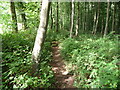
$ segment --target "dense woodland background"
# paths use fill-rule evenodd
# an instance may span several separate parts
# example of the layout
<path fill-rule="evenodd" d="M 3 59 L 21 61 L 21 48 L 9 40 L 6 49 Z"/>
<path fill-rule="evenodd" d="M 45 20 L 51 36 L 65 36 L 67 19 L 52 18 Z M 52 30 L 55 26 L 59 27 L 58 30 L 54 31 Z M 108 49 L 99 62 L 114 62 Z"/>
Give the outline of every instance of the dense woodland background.
<path fill-rule="evenodd" d="M 120 77 L 119 73 L 120 69 L 120 52 L 119 48 L 120 44 L 119 39 L 120 35 L 120 2 L 75 2 L 72 0 L 72 2 L 49 2 L 48 1 L 49 5 L 45 7 L 47 11 L 43 11 L 42 2 L 0 2 L 0 31 L 2 38 L 2 53 L 2 88 L 6 89 L 21 88 L 33 88 L 37 87 L 42 88 L 42 87 L 46 88 L 50 87 L 55 88 L 53 84 L 55 81 L 53 72 L 49 63 L 52 61 L 52 52 L 51 47 L 53 46 L 52 42 L 55 41 L 59 42 L 60 51 L 62 56 L 66 63 L 69 68 L 70 72 L 75 75 L 75 79 L 74 84 L 75 87 L 84 88 L 120 88 Z M 41 35 L 41 39 L 40 50 L 38 53 L 39 56 L 36 58 L 33 57 L 33 52 L 35 48 L 36 35 L 40 36 L 43 32 L 43 38 Z M 42 30 L 39 21 L 44 22 L 43 27 L 45 24 L 45 34 Z M 40 17 L 43 17 L 43 21 Z M 47 12 L 47 14 L 44 13 Z"/>

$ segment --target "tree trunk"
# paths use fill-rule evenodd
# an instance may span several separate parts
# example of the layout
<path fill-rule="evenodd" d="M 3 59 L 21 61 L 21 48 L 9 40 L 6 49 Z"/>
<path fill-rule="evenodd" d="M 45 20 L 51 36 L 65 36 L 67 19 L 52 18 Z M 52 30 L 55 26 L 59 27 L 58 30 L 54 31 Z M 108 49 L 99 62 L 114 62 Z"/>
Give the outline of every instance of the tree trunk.
<path fill-rule="evenodd" d="M 70 34 L 70 38 L 72 38 L 73 27 L 74 21 L 74 0 L 72 0 L 72 12 L 71 17 L 71 21 Z"/>
<path fill-rule="evenodd" d="M 110 5 L 109 0 L 106 1 L 108 1 L 107 4 L 107 10 L 106 23 L 104 32 L 104 36 L 106 36 L 108 30 L 106 29 L 108 29 L 108 25 L 109 13 L 109 7 Z"/>
<path fill-rule="evenodd" d="M 53 22 L 52 11 L 52 4 L 51 7 L 51 30 L 53 26 Z"/>
<path fill-rule="evenodd" d="M 81 12 L 80 21 L 81 27 L 81 31 L 83 31 L 83 17 L 82 19 L 83 15 L 83 10 L 81 8 Z"/>
<path fill-rule="evenodd" d="M 90 17 L 89 19 L 90 15 L 90 10 L 88 9 L 90 9 L 89 5 L 90 7 L 90 2 L 88 2 L 88 8 L 87 6 L 88 11 L 87 14 L 88 12 L 87 17 L 87 29 L 90 30 L 90 21 L 89 23 L 90 19 L 89 21 Z"/>
<path fill-rule="evenodd" d="M 11 0 L 10 5 L 12 17 L 12 26 L 14 32 L 15 30 L 16 34 L 18 32 L 17 19 L 15 8 L 15 4 L 14 4 L 13 0 Z"/>
<path fill-rule="evenodd" d="M 117 1 L 118 11 L 117 9 L 118 15 L 118 20 L 117 27 L 118 25 L 117 30 L 117 34 L 120 34 L 120 0 L 118 3 Z"/>
<path fill-rule="evenodd" d="M 118 16 L 117 11 L 118 13 L 117 3 L 115 3 L 115 25 L 114 28 L 116 33 L 117 31 L 118 27 L 117 29 L 118 25 Z"/>
<path fill-rule="evenodd" d="M 104 29 L 104 18 L 102 18 L 102 22 L 101 31 L 101 35 L 103 35 Z"/>
<path fill-rule="evenodd" d="M 84 26 L 83 30 L 86 31 L 86 2 L 84 2 L 84 19 L 83 23 L 84 21 Z"/>
<path fill-rule="evenodd" d="M 75 36 L 78 36 L 79 26 L 79 20 L 80 22 L 79 18 L 80 20 L 79 15 L 79 2 L 76 4 L 78 5 L 78 9 L 77 13 L 78 13 L 77 19 L 76 30 Z"/>
<path fill-rule="evenodd" d="M 115 7 L 114 5 L 113 12 L 112 23 L 112 31 L 114 31 L 115 19 Z M 115 5 L 114 1 L 113 4 Z"/>
<path fill-rule="evenodd" d="M 93 29 L 92 34 L 94 34 L 95 26 L 97 16 L 96 5 L 94 8 L 95 12 L 94 10 L 94 18 L 93 25 Z"/>
<path fill-rule="evenodd" d="M 95 35 L 97 30 L 99 17 L 100 9 L 100 2 L 98 2 L 98 10 L 96 22 L 95 29 L 94 28 L 94 33 Z"/>
<path fill-rule="evenodd" d="M 44 42 L 47 29 L 48 21 L 49 14 L 50 4 L 49 0 L 43 0 L 42 3 L 41 11 L 40 16 L 40 22 L 36 37 L 34 46 L 32 54 L 32 59 L 33 63 L 32 70 L 32 74 L 36 73 L 37 72 L 40 59 L 39 55 L 40 56 L 41 49 L 42 51 L 42 46 Z"/>
<path fill-rule="evenodd" d="M 94 21 L 94 8 L 93 7 L 94 3 L 92 1 L 91 6 L 92 6 L 91 9 L 90 17 L 91 17 L 89 21 L 90 23 L 90 30 L 93 30 Z M 92 22 L 90 22 L 91 20 Z M 92 21 L 92 20 L 93 20 L 93 21 Z"/>
<path fill-rule="evenodd" d="M 58 24 L 59 20 L 58 13 L 58 7 L 59 9 L 58 5 L 58 1 L 57 3 L 57 20 L 56 27 L 57 25 L 56 30 L 57 33 L 58 31 Z"/>
<path fill-rule="evenodd" d="M 25 8 L 23 4 L 23 2 L 19 2 L 19 6 L 21 15 L 22 21 L 22 25 L 24 30 L 27 29 L 26 17 L 25 13 L 24 9 L 25 11 Z"/>

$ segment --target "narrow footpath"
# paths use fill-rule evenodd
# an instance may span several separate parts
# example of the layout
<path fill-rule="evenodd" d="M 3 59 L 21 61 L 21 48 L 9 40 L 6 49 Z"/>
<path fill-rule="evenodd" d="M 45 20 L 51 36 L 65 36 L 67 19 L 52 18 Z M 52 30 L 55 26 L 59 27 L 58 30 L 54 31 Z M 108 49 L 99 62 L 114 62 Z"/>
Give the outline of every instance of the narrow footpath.
<path fill-rule="evenodd" d="M 55 83 L 55 87 L 58 88 L 76 88 L 74 87 L 73 86 L 74 80 L 74 76 L 69 74 L 69 72 L 66 67 L 66 65 L 65 65 L 63 60 L 60 54 L 60 51 L 58 46 L 58 42 L 54 41 L 53 43 L 52 41 L 52 46 L 53 60 L 50 64 L 52 67 L 52 69 L 54 73 L 56 82 Z"/>

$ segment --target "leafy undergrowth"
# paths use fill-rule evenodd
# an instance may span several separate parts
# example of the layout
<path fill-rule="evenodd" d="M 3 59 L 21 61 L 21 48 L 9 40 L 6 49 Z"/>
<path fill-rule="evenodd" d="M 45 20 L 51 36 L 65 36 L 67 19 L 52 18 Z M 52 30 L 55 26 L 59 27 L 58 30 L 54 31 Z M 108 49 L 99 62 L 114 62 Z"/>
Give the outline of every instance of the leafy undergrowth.
<path fill-rule="evenodd" d="M 118 51 L 118 47 L 120 44 L 118 41 L 118 37 L 111 34 L 104 38 L 90 35 L 82 35 L 78 38 L 72 38 L 74 39 L 68 38 L 62 41 L 60 45 L 61 49 L 61 53 L 64 59 L 72 66 L 68 67 L 72 69 L 70 70 L 75 74 L 76 78 L 74 84 L 76 87 L 87 88 L 117 88 L 118 86 L 119 78 L 119 66 L 118 61 L 120 57 L 120 55 L 119 57 L 120 51 Z"/>
<path fill-rule="evenodd" d="M 46 38 L 48 40 L 50 41 L 48 42 L 56 41 L 60 41 L 60 42 L 66 39 L 69 35 L 69 31 L 65 30 L 64 29 L 64 33 L 63 30 L 59 30 L 57 33 L 55 30 L 48 30 L 47 33 L 48 34 Z"/>
<path fill-rule="evenodd" d="M 35 35 L 34 31 L 28 31 L 24 32 L 20 32 L 16 34 L 17 33 L 6 33 L 0 36 L 2 36 L 2 61 L 3 59 L 2 66 L 2 75 L 3 89 L 23 88 L 27 88 L 44 87 L 51 87 L 51 84 L 54 82 L 53 77 L 53 71 L 52 73 L 51 68 L 48 63 L 51 59 L 51 53 L 50 42 L 46 41 L 43 48 L 42 55 L 42 60 L 40 61 L 39 70 L 39 76 L 37 77 L 32 77 L 30 72 L 32 63 L 31 62 L 31 54 L 33 47 L 34 41 L 36 34 Z"/>

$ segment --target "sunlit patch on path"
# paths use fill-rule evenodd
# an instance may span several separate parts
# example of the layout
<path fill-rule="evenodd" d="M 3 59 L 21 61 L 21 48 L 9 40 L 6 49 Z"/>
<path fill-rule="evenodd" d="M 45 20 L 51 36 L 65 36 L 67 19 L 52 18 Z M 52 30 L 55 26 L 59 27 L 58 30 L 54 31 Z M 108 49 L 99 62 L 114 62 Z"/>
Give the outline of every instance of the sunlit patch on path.
<path fill-rule="evenodd" d="M 56 45 L 52 47 L 53 57 L 53 61 L 50 63 L 52 67 L 52 69 L 54 72 L 56 82 L 55 83 L 55 87 L 58 88 L 75 88 L 73 86 L 74 80 L 74 76 L 73 75 L 69 75 L 69 71 L 66 69 L 66 65 L 65 65 L 63 60 L 60 54 L 59 47 L 57 46 L 58 42 L 53 42 L 52 44 Z"/>

